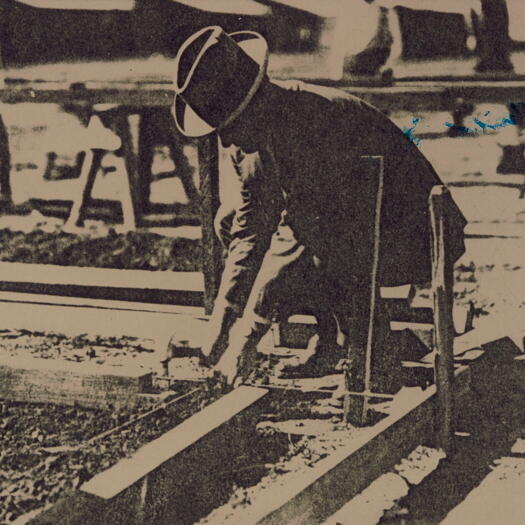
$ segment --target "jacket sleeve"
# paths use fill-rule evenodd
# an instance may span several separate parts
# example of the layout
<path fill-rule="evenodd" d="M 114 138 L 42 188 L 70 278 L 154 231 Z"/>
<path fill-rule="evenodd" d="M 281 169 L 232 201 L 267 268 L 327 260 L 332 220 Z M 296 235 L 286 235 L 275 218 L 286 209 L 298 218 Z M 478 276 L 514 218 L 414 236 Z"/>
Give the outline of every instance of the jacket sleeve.
<path fill-rule="evenodd" d="M 270 175 L 264 172 L 259 153 L 247 154 L 236 148 L 231 148 L 229 159 L 240 184 L 238 196 L 230 234 L 232 240 L 229 244 L 220 286 L 215 304 L 214 314 L 219 315 L 222 310 L 229 307 L 240 316 L 243 311 L 265 253 L 269 247 L 272 235 L 275 231 L 279 220 L 281 209 L 278 197 L 278 190 Z"/>

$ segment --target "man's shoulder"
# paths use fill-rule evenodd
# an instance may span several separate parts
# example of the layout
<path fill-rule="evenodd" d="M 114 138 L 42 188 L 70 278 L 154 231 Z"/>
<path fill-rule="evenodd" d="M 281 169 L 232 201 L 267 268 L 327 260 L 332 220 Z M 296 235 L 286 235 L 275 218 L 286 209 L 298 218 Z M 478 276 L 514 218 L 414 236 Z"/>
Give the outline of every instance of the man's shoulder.
<path fill-rule="evenodd" d="M 341 89 L 337 88 L 310 83 L 298 80 L 274 81 L 272 82 L 284 89 L 297 93 L 312 95 L 340 106 L 351 108 L 357 108 L 369 106 L 365 101 Z"/>

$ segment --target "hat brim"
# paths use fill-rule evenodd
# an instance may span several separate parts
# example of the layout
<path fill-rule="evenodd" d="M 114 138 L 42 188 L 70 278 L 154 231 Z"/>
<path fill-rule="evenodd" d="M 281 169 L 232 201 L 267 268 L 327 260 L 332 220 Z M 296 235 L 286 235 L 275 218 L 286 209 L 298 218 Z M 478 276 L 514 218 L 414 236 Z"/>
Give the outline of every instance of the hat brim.
<path fill-rule="evenodd" d="M 268 45 L 266 40 L 260 34 L 250 31 L 239 31 L 228 35 L 259 65 L 259 72 L 254 82 L 243 101 L 227 119 L 217 127 L 213 127 L 205 121 L 177 94 L 175 95 L 172 110 L 176 125 L 180 132 L 186 136 L 191 137 L 201 137 L 209 134 L 228 125 L 239 116 L 246 107 L 259 87 L 267 71 L 268 59 Z M 248 36 L 253 38 L 246 38 Z"/>

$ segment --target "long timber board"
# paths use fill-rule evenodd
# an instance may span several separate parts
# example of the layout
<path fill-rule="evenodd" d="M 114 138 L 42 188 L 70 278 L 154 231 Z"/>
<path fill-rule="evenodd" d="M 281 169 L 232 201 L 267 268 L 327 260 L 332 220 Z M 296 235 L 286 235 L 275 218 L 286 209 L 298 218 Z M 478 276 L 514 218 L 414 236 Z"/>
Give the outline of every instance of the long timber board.
<path fill-rule="evenodd" d="M 518 79 L 503 80 L 421 81 L 400 81 L 387 86 L 379 86 L 372 84 L 368 86 L 358 86 L 342 82 L 326 82 L 316 79 L 311 82 L 330 84 L 364 99 L 381 109 L 402 110 L 430 109 L 435 110 L 452 110 L 457 99 L 461 98 L 473 103 L 499 103 L 520 102 L 525 100 L 525 81 L 522 77 Z M 67 83 L 63 84 L 52 82 L 25 82 L 19 85 L 0 90 L 0 103 L 20 103 L 24 102 L 61 104 L 82 101 L 92 104 L 116 104 L 134 107 L 161 106 L 171 106 L 173 98 L 173 87 L 168 83 L 135 84 L 131 83 L 87 83 L 84 89 L 70 89 Z"/>
<path fill-rule="evenodd" d="M 172 304 L 199 307 L 203 304 L 204 280 L 201 272 L 156 271 L 91 268 L 8 262 L 0 262 L 0 291 L 90 298 L 95 299 L 109 299 L 149 303 Z"/>

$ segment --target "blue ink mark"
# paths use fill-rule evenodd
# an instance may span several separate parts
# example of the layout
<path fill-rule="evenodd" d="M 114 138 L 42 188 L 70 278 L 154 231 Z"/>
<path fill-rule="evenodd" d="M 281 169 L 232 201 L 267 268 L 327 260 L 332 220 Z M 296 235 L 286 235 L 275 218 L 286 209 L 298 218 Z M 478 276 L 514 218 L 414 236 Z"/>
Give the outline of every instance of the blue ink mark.
<path fill-rule="evenodd" d="M 420 145 L 421 139 L 416 137 L 414 134 L 414 131 L 418 124 L 421 122 L 422 118 L 420 117 L 417 117 L 413 118 L 412 123 L 415 125 L 411 127 L 403 127 L 403 132 L 406 137 L 412 142 L 416 145 Z"/>
<path fill-rule="evenodd" d="M 459 126 L 455 124 L 453 124 L 449 122 L 445 122 L 444 124 L 446 127 L 451 128 L 457 131 L 466 135 L 471 134 L 476 134 L 479 132 L 475 129 L 464 126 Z"/>
<path fill-rule="evenodd" d="M 513 117 L 510 114 L 508 117 L 504 117 L 498 122 L 491 124 L 484 122 L 477 118 L 473 118 L 473 121 L 485 132 L 486 129 L 494 130 L 505 127 L 511 125 L 517 125 Z M 491 113 L 488 111 L 482 116 L 487 116 Z"/>
<path fill-rule="evenodd" d="M 449 128 L 452 128 L 462 134 L 469 135 L 479 135 L 480 130 L 485 133 L 489 130 L 495 130 L 509 126 L 513 126 L 518 125 L 514 115 L 510 114 L 507 116 L 503 117 L 498 121 L 491 123 L 485 122 L 479 118 L 473 117 L 473 122 L 477 125 L 479 129 L 466 126 L 461 126 L 448 122 L 444 122 L 444 125 Z M 417 117 L 412 120 L 414 126 L 410 127 L 403 127 L 403 132 L 414 144 L 419 145 L 422 139 L 414 136 L 414 131 L 417 125 L 423 120 L 422 117 Z M 525 102 L 520 102 L 516 103 L 510 103 L 509 106 L 518 113 L 522 113 L 523 109 L 518 108 L 517 106 L 525 106 Z M 487 111 L 482 115 L 485 117 L 489 116 L 491 112 Z"/>

